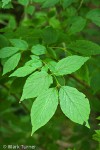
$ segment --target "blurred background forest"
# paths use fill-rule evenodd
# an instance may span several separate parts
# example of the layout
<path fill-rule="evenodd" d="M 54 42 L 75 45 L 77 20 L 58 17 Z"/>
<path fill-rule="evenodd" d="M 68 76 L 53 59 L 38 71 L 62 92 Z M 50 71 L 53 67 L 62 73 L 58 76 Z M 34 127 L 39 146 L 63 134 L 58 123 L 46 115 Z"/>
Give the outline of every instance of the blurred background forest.
<path fill-rule="evenodd" d="M 100 132 L 99 128 L 100 120 L 100 61 L 100 55 L 95 55 L 79 70 L 73 74 L 66 77 L 66 84 L 75 87 L 85 94 L 88 98 L 90 102 L 91 108 L 91 113 L 89 122 L 91 128 L 89 129 L 84 126 L 79 125 L 71 121 L 63 114 L 61 112 L 60 108 L 57 109 L 56 113 L 53 117 L 45 126 L 40 129 L 31 137 L 31 131 L 30 110 L 34 99 L 27 100 L 19 104 L 19 102 L 24 84 L 27 77 L 19 78 L 14 77 L 9 79 L 10 72 L 2 76 L 3 65 L 6 60 L 1 59 L 0 70 L 0 143 L 1 147 L 0 150 L 3 149 L 1 145 L 35 145 L 37 150 L 100 150 Z M 49 46 L 54 47 L 59 47 L 59 43 L 67 43 L 76 39 L 83 39 L 92 41 L 100 45 L 100 0 L 62 0 L 59 2 L 49 6 L 43 8 L 41 3 L 39 3 L 34 0 L 29 2 L 29 0 L 13 0 L 5 4 L 0 1 L 0 49 L 10 45 L 9 39 L 15 38 L 19 38 L 24 40 L 28 43 L 30 48 L 33 44 L 42 43 L 43 39 Z M 98 22 L 99 26 L 94 23 L 87 18 L 85 26 L 79 25 L 81 23 L 76 22 L 76 28 L 69 29 L 72 23 L 73 25 L 73 17 L 81 16 L 86 19 L 86 14 L 93 9 L 99 9 Z M 54 54 L 55 48 L 50 53 L 52 58 L 57 59 L 62 58 L 65 52 L 58 48 Z M 26 62 L 28 58 L 29 51 L 25 51 L 22 56 L 20 66 Z M 77 31 L 78 26 L 83 29 L 78 32 Z M 44 36 L 41 38 L 41 32 L 44 32 Z M 73 52 L 69 50 L 68 55 Z M 48 31 L 46 27 L 50 28 Z M 70 29 L 71 33 L 68 32 Z M 51 29 L 53 31 L 51 34 Z M 59 38 L 57 37 L 59 34 Z"/>

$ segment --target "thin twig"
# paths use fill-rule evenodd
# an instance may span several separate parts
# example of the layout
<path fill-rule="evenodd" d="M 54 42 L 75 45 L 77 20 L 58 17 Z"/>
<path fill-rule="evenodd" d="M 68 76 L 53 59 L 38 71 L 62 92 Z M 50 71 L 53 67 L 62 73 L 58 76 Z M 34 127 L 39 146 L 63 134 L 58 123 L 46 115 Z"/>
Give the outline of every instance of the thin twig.
<path fill-rule="evenodd" d="M 82 5 L 84 1 L 85 0 L 81 0 L 80 4 L 78 8 L 78 12 L 82 6 Z"/>

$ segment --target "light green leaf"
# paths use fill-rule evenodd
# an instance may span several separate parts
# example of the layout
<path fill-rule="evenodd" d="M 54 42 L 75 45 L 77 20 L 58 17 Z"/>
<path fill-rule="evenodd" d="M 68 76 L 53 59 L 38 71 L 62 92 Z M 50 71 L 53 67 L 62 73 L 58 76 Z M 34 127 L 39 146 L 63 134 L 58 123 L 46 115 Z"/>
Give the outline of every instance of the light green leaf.
<path fill-rule="evenodd" d="M 36 70 L 38 66 L 38 68 L 42 66 L 42 63 L 40 59 L 35 58 L 25 63 L 25 66 L 29 66 L 33 68 L 33 71 L 36 67 Z"/>
<path fill-rule="evenodd" d="M 67 86 L 62 86 L 59 93 L 60 102 L 60 106 L 64 114 L 70 119 L 74 122 L 81 124 L 84 124 L 85 121 L 87 128 L 88 126 L 88 122 L 90 111 L 90 107 L 88 99 L 87 99 L 83 93 L 81 93 L 75 88 Z"/>
<path fill-rule="evenodd" d="M 41 70 L 42 71 L 44 71 L 48 72 L 48 66 L 46 65 L 44 65 Z"/>
<path fill-rule="evenodd" d="M 11 72 L 10 71 L 15 69 L 18 64 L 21 57 L 21 55 L 22 54 L 18 53 L 14 55 L 7 60 L 4 64 L 3 71 L 3 75 L 7 73 L 7 72 Z"/>
<path fill-rule="evenodd" d="M 100 54 L 100 46 L 97 44 L 90 41 L 84 40 L 76 40 L 76 41 L 71 43 L 71 44 L 68 45 L 68 48 L 71 49 L 76 52 L 80 52 L 79 53 L 84 55 L 87 56 L 95 55 Z"/>
<path fill-rule="evenodd" d="M 51 59 L 46 59 L 45 61 L 50 71 L 54 73 L 55 71 L 55 67 L 57 64 L 58 63 Z"/>
<path fill-rule="evenodd" d="M 90 57 L 85 57 L 74 55 L 72 56 L 68 56 L 68 57 L 63 59 L 58 62 L 55 68 L 55 73 L 57 76 L 62 75 L 70 74 L 78 70 L 89 58 Z"/>
<path fill-rule="evenodd" d="M 39 56 L 33 55 L 29 56 L 32 58 L 30 59 L 36 60 L 40 59 Z"/>
<path fill-rule="evenodd" d="M 27 79 L 23 89 L 23 93 L 21 99 L 22 102 L 24 99 L 33 98 L 38 96 L 42 93 L 49 88 L 49 87 L 53 82 L 52 76 L 45 72 L 46 71 L 42 71 L 40 72 L 36 72 L 29 76 Z"/>
<path fill-rule="evenodd" d="M 17 69 L 17 70 L 12 73 L 9 77 L 15 76 L 20 77 L 24 77 L 30 74 L 34 71 L 32 67 L 28 66 L 24 66 Z"/>
<path fill-rule="evenodd" d="M 3 6 L 1 7 L 3 7 L 9 3 L 10 2 L 12 1 L 10 0 L 2 0 Z"/>
<path fill-rule="evenodd" d="M 31 52 L 36 55 L 41 55 L 46 53 L 46 47 L 42 45 L 38 44 L 34 46 L 33 45 Z"/>
<path fill-rule="evenodd" d="M 100 27 L 100 9 L 92 9 L 94 10 L 90 10 L 87 14 L 86 17 L 89 19 L 95 24 Z"/>
<path fill-rule="evenodd" d="M 28 49 L 28 45 L 26 41 L 18 39 L 11 39 L 10 41 L 12 45 L 20 49 L 21 50 L 27 50 Z"/>
<path fill-rule="evenodd" d="M 0 58 L 6 58 L 11 56 L 20 50 L 18 49 L 20 48 L 12 47 L 5 47 L 1 49 L 0 52 Z"/>
<path fill-rule="evenodd" d="M 30 5 L 26 7 L 26 13 L 30 14 L 31 15 L 34 13 L 35 9 L 35 7 L 34 6 L 30 6 Z"/>
<path fill-rule="evenodd" d="M 86 24 L 86 20 L 80 16 L 76 16 L 78 17 L 73 17 L 71 20 L 70 18 L 71 22 L 71 26 L 68 31 L 68 33 L 73 34 L 77 33 L 83 30 Z"/>
<path fill-rule="evenodd" d="M 34 62 L 34 60 L 32 60 L 28 61 L 25 65 L 25 66 L 19 68 L 10 75 L 11 78 L 11 76 L 24 77 L 30 74 L 38 68 L 42 67 L 42 62 L 38 60 Z"/>
<path fill-rule="evenodd" d="M 58 102 L 58 93 L 56 89 L 52 88 L 49 89 L 40 95 L 33 103 L 31 110 L 31 114 L 32 130 L 32 134 L 41 127 L 43 126 L 51 119 L 55 112 L 57 108 Z"/>

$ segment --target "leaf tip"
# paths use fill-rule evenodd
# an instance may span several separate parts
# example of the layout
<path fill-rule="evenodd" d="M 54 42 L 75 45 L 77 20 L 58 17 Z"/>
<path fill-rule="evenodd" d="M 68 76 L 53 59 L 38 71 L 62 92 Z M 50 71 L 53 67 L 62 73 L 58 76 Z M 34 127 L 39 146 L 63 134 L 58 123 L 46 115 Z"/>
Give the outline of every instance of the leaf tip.
<path fill-rule="evenodd" d="M 89 125 L 88 121 L 87 121 L 85 126 L 90 129 L 90 125 Z"/>

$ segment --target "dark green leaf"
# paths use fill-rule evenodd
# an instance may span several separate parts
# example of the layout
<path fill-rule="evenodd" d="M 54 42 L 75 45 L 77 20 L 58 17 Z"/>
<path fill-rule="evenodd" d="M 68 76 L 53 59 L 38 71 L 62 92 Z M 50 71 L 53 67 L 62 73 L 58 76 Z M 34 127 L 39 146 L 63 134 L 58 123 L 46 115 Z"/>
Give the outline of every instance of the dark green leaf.
<path fill-rule="evenodd" d="M 87 56 L 95 55 L 100 54 L 100 46 L 97 44 L 90 41 L 84 40 L 76 40 L 76 41 L 71 43 L 71 44 L 68 45 L 68 48 L 73 50 L 74 51 L 84 55 Z"/>

